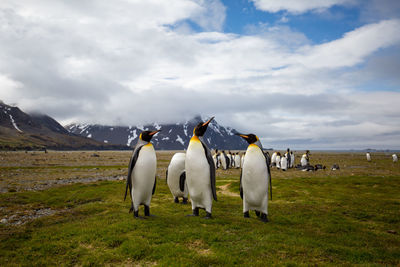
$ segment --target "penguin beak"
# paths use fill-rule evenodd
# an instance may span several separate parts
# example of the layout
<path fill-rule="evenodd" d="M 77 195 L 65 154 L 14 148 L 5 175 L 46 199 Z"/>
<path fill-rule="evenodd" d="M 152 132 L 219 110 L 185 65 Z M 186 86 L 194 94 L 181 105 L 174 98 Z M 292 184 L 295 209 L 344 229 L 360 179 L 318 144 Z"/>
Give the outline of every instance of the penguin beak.
<path fill-rule="evenodd" d="M 208 121 L 202 124 L 202 127 L 206 126 L 216 117 L 211 117 Z"/>
<path fill-rule="evenodd" d="M 161 131 L 162 130 L 156 130 L 158 131 L 154 131 L 148 134 L 151 136 L 152 136 Z"/>
<path fill-rule="evenodd" d="M 235 135 L 239 136 L 247 140 L 248 138 L 248 136 L 243 134 L 237 133 Z"/>

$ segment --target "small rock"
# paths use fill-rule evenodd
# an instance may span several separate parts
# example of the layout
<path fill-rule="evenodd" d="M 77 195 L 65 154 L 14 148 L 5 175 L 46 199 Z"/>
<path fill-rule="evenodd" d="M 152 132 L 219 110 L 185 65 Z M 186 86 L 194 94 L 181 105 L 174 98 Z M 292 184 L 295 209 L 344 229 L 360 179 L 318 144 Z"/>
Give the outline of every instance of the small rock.
<path fill-rule="evenodd" d="M 398 233 L 394 230 L 387 230 L 387 232 L 392 234 L 396 234 Z"/>
<path fill-rule="evenodd" d="M 5 218 L 3 218 L 0 222 L 0 223 L 5 224 L 7 224 L 8 220 Z"/>

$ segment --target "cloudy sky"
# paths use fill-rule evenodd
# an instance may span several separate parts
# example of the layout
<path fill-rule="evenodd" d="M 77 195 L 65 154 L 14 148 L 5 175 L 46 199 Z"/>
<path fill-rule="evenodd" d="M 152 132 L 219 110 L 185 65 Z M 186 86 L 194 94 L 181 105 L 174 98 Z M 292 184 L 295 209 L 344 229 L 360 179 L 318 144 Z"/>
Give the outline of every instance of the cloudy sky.
<path fill-rule="evenodd" d="M 233 127 L 242 132 L 258 134 L 265 147 L 304 149 L 346 149 L 385 148 L 400 149 L 400 1 L 396 0 L 148 0 L 34 0 L 0 0 L 0 99 L 9 104 L 15 104 L 25 111 L 46 113 L 64 124 L 72 122 L 123 125 L 184 121 L 198 114 L 215 117 L 220 124 Z"/>

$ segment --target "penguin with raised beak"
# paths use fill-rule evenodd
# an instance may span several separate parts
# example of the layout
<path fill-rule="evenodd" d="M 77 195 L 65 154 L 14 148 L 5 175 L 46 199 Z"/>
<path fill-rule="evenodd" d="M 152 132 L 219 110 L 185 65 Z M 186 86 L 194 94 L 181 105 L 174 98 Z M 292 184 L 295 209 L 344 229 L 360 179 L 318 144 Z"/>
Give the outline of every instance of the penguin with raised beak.
<path fill-rule="evenodd" d="M 199 209 L 205 209 L 206 213 L 206 218 L 211 218 L 213 199 L 217 200 L 215 179 L 215 165 L 210 151 L 202 138 L 205 133 L 209 124 L 214 118 L 214 116 L 205 122 L 199 122 L 193 131 L 193 136 L 190 141 L 187 149 L 185 162 L 186 180 L 191 201 L 193 214 L 189 216 L 199 216 Z"/>

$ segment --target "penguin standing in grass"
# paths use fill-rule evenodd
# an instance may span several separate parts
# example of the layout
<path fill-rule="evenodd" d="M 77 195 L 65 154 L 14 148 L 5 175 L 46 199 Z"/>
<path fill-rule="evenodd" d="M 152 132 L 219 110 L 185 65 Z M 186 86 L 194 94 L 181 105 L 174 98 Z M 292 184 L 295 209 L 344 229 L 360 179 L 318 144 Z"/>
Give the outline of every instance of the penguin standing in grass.
<path fill-rule="evenodd" d="M 222 151 L 220 155 L 220 158 L 222 169 L 225 170 L 228 168 L 227 163 L 228 165 L 227 161 L 227 157 L 224 151 Z"/>
<path fill-rule="evenodd" d="M 271 162 L 270 166 L 273 167 L 271 166 L 276 166 L 276 162 L 277 152 L 274 152 L 271 157 Z"/>
<path fill-rule="evenodd" d="M 241 158 L 238 152 L 236 152 L 235 159 L 235 168 L 240 168 L 241 166 Z"/>
<path fill-rule="evenodd" d="M 272 200 L 272 190 L 270 169 L 268 160 L 263 152 L 261 143 L 256 135 L 252 134 L 236 134 L 245 139 L 249 144 L 244 159 L 240 180 L 240 194 L 243 200 L 243 212 L 245 218 L 250 218 L 249 210 L 254 210 L 257 216 L 264 222 L 268 222 L 268 187 L 269 189 L 271 198 Z"/>
<path fill-rule="evenodd" d="M 277 152 L 276 159 L 275 157 L 276 164 L 276 168 L 279 169 L 281 168 L 281 156 L 280 152 Z"/>
<path fill-rule="evenodd" d="M 199 208 L 205 209 L 206 213 L 206 218 L 211 218 L 213 199 L 217 201 L 215 178 L 215 167 L 210 151 L 203 140 L 203 136 L 207 130 L 208 124 L 215 118 L 213 117 L 206 122 L 200 122 L 194 129 L 193 134 L 186 152 L 185 168 L 188 190 L 191 199 L 193 214 L 189 216 L 199 216 Z"/>
<path fill-rule="evenodd" d="M 183 197 L 182 203 L 187 205 L 188 195 L 188 191 L 186 183 L 185 164 L 185 153 L 175 153 L 172 158 L 166 172 L 166 177 L 168 186 L 171 192 L 174 197 L 174 202 L 179 204 L 179 197 Z"/>
<path fill-rule="evenodd" d="M 124 200 L 126 199 L 128 188 L 132 200 L 131 205 L 130 212 L 134 211 L 134 217 L 139 219 L 139 206 L 144 204 L 144 212 L 145 216 L 150 216 L 150 204 L 153 193 L 154 195 L 156 184 L 156 154 L 153 146 L 150 142 L 151 138 L 160 131 L 143 131 L 140 135 L 137 143 L 135 147 L 129 164 L 126 188 Z"/>
<path fill-rule="evenodd" d="M 294 167 L 295 159 L 295 154 L 294 156 L 293 151 L 291 151 L 290 154 L 291 161 L 290 162 L 290 168 L 293 168 Z"/>
<path fill-rule="evenodd" d="M 281 158 L 280 165 L 280 169 L 283 171 L 287 171 L 288 167 L 288 161 L 287 157 L 283 156 Z"/>

